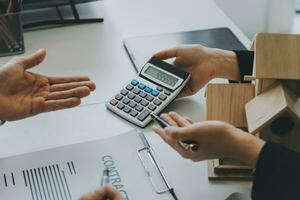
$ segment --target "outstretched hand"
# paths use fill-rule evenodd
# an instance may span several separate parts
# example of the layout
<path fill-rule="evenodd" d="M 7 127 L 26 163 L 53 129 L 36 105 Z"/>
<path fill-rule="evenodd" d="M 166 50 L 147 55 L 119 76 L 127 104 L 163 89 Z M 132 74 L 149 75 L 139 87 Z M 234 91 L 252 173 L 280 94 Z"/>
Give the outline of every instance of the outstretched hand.
<path fill-rule="evenodd" d="M 36 115 L 40 113 L 52 111 L 66 108 L 70 108 L 78 105 L 82 102 L 80 99 L 89 95 L 91 91 L 94 91 L 96 86 L 88 77 L 49 77 L 29 72 L 27 70 L 40 64 L 44 59 L 46 55 L 46 51 L 42 49 L 31 55 L 14 58 L 7 63 L 4 67 L 0 68 L 0 119 L 8 121 L 18 120 L 24 118 Z"/>

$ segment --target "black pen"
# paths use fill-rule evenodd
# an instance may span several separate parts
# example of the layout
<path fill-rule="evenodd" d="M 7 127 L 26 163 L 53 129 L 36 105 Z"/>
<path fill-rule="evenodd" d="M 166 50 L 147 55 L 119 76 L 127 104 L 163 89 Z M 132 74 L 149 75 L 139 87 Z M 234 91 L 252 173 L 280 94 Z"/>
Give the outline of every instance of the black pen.
<path fill-rule="evenodd" d="M 196 142 L 189 140 L 185 140 L 187 141 L 180 141 L 179 144 L 185 149 L 190 151 L 195 152 L 198 150 L 198 144 Z M 162 119 L 158 116 L 152 113 L 150 115 L 155 122 L 162 128 L 164 128 L 170 126 L 166 121 Z"/>
<path fill-rule="evenodd" d="M 109 177 L 110 169 L 108 166 L 105 166 L 105 167 L 102 174 L 101 183 L 101 187 L 103 187 L 109 185 L 110 183 Z M 110 200 L 109 198 L 105 198 L 105 200 Z"/>

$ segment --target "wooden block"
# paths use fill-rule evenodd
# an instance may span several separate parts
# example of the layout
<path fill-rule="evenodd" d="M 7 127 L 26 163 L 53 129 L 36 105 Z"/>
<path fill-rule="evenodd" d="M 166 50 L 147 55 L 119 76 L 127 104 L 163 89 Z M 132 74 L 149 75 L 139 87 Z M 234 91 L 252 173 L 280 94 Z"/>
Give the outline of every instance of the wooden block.
<path fill-rule="evenodd" d="M 283 80 L 282 83 L 287 87 L 291 90 L 290 91 L 298 97 L 300 97 L 300 80 Z"/>
<path fill-rule="evenodd" d="M 255 51 L 255 47 L 257 34 L 255 34 L 255 36 L 253 38 L 251 42 L 250 51 Z"/>
<path fill-rule="evenodd" d="M 207 120 L 220 120 L 231 124 L 236 127 L 243 128 L 247 127 L 245 111 L 245 104 L 251 100 L 254 96 L 254 84 L 209 84 L 206 91 L 207 97 Z"/>
<path fill-rule="evenodd" d="M 289 113 L 295 120 L 300 121 L 300 102 L 296 96 L 286 87 L 280 82 L 275 82 L 271 87 L 262 93 L 257 96 L 246 104 L 246 112 L 248 128 L 249 132 L 253 134 L 256 134 L 268 125 L 272 123 L 272 121 L 276 119 L 285 113 Z"/>
<path fill-rule="evenodd" d="M 300 79 L 300 35 L 282 34 L 275 34 L 261 33 L 256 36 L 255 47 L 255 74 L 256 78 L 267 79 Z"/>
<path fill-rule="evenodd" d="M 255 96 L 256 96 L 262 93 L 263 92 L 276 82 L 276 80 L 272 79 L 256 79 L 255 82 Z"/>
<path fill-rule="evenodd" d="M 211 180 L 252 180 L 252 174 L 253 170 L 249 167 L 244 165 L 234 164 L 222 164 L 222 160 L 220 159 L 215 159 L 213 160 L 209 160 L 207 161 L 208 171 L 208 178 Z"/>
<path fill-rule="evenodd" d="M 282 145 L 299 153 L 300 153 L 300 123 L 293 116 L 288 113 L 284 113 L 281 117 L 285 117 L 291 120 L 292 120 L 293 126 L 291 130 L 283 134 L 274 133 L 273 128 L 275 126 L 276 128 L 276 122 L 278 126 L 278 119 L 272 122 L 274 125 L 270 125 L 265 127 L 261 132 L 260 130 L 260 138 L 261 138 L 266 141 L 270 141 L 281 144 Z"/>

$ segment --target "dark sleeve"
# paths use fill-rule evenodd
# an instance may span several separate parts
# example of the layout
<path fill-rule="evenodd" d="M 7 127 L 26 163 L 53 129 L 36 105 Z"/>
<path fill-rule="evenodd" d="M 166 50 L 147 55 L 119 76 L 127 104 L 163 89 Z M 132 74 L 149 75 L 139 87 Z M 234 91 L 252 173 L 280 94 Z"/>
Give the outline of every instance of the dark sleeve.
<path fill-rule="evenodd" d="M 296 199 L 300 199 L 300 154 L 286 148 L 278 144 L 268 142 L 264 146 L 261 152 L 257 163 L 256 170 L 254 176 L 254 181 L 252 191 L 252 200 L 265 200 L 270 199 L 275 200 Z"/>
<path fill-rule="evenodd" d="M 254 52 L 252 51 L 240 50 L 236 50 L 238 51 L 233 51 L 236 53 L 237 57 L 238 64 L 240 73 L 240 81 L 238 82 L 248 82 L 243 80 L 245 79 L 243 77 L 246 75 L 252 75 L 253 68 L 254 56 Z M 231 81 L 229 82 L 233 82 L 235 81 Z"/>

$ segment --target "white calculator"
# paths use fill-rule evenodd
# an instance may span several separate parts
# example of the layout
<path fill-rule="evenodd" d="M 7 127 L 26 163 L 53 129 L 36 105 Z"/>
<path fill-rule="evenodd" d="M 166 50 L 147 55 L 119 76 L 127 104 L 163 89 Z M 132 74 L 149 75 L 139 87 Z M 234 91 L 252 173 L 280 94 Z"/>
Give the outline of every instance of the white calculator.
<path fill-rule="evenodd" d="M 121 89 L 106 105 L 107 108 L 126 120 L 140 127 L 146 127 L 150 123 L 152 119 L 150 115 L 152 113 L 157 115 L 168 105 L 172 102 L 185 86 L 188 82 L 190 78 L 190 74 L 170 64 L 156 58 L 152 57 L 143 67 L 140 72 Z"/>

